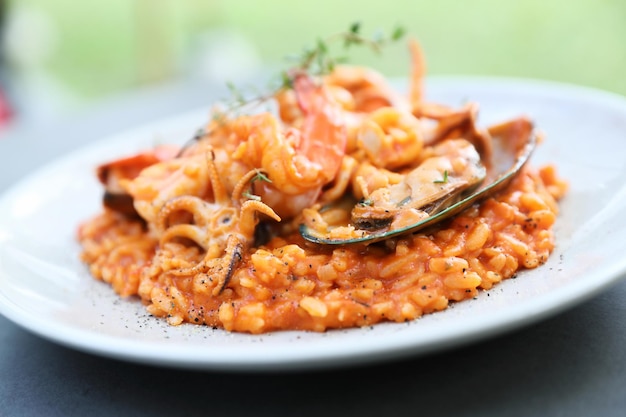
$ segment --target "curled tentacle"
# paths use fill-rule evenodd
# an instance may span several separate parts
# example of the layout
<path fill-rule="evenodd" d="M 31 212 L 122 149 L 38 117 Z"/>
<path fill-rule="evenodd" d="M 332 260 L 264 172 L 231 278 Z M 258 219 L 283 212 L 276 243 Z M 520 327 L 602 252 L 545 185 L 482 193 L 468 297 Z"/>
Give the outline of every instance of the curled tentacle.
<path fill-rule="evenodd" d="M 178 224 L 168 228 L 164 231 L 159 240 L 159 244 L 162 246 L 167 242 L 177 238 L 185 238 L 191 240 L 201 247 L 205 250 L 209 249 L 206 246 L 208 240 L 208 236 L 204 229 L 194 225 L 188 224 Z"/>
<path fill-rule="evenodd" d="M 251 239 L 254 235 L 255 228 L 258 222 L 257 212 L 261 213 L 277 221 L 281 221 L 281 219 L 272 209 L 272 208 L 260 201 L 252 200 L 248 200 L 242 205 L 241 210 L 239 228 L 241 234 Z"/>
<path fill-rule="evenodd" d="M 163 206 L 158 215 L 156 226 L 161 233 L 160 239 L 162 243 L 177 237 L 190 239 L 207 251 L 211 251 L 211 247 L 217 247 L 217 251 L 224 247 L 226 236 L 233 231 L 237 224 L 238 216 L 237 210 L 231 206 L 223 206 L 207 202 L 197 197 L 191 196 L 182 196 L 171 199 Z M 170 225 L 172 217 L 177 219 L 178 223 Z M 191 215 L 191 220 L 186 216 Z"/>
<path fill-rule="evenodd" d="M 255 178 L 265 178 L 265 172 L 259 169 L 253 169 L 243 176 L 236 185 L 233 191 L 232 196 L 232 201 L 237 203 L 244 197 L 245 190 Z M 267 178 L 262 181 L 269 181 Z"/>
<path fill-rule="evenodd" d="M 233 235 L 228 239 L 228 244 L 225 252 L 226 254 L 224 261 L 222 263 L 222 267 L 218 272 L 218 284 L 213 291 L 213 295 L 217 295 L 221 294 L 228 284 L 235 270 L 236 266 L 242 259 L 243 246 Z"/>
<path fill-rule="evenodd" d="M 230 281 L 238 263 L 243 259 L 243 245 L 236 236 L 232 235 L 227 238 L 227 244 L 220 257 L 211 256 L 207 253 L 204 259 L 192 267 L 176 269 L 169 271 L 172 275 L 179 276 L 191 276 L 199 274 L 207 274 L 217 283 L 213 290 L 212 295 L 217 296 L 222 293 Z"/>
<path fill-rule="evenodd" d="M 180 196 L 168 200 L 161 208 L 157 216 L 156 223 L 157 226 L 160 231 L 165 231 L 169 226 L 170 217 L 175 213 L 181 211 L 189 213 L 193 216 L 193 223 L 200 227 L 205 227 L 210 224 L 212 215 L 213 214 L 207 205 L 208 203 L 198 197 L 190 196 Z"/>
<path fill-rule="evenodd" d="M 226 204 L 230 202 L 230 199 L 221 179 L 218 170 L 216 166 L 216 156 L 214 151 L 212 147 L 210 147 L 207 152 L 207 159 L 208 173 L 212 189 L 214 202 L 218 204 Z"/>

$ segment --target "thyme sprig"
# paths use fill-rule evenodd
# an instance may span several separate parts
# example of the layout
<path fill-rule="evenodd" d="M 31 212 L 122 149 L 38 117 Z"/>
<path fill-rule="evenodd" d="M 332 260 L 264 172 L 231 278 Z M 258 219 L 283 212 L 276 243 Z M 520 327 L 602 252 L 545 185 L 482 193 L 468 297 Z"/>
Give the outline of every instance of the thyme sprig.
<path fill-rule="evenodd" d="M 345 51 L 354 46 L 363 46 L 377 53 L 381 53 L 384 46 L 389 43 L 400 40 L 405 34 L 405 29 L 401 26 L 395 26 L 389 35 L 379 30 L 369 37 L 363 34 L 362 30 L 362 26 L 360 22 L 356 22 L 350 25 L 347 31 L 336 33 L 324 39 L 318 38 L 313 46 L 305 48 L 301 54 L 291 57 L 296 63 L 291 70 L 296 69 L 307 72 L 312 75 L 322 75 L 330 73 L 338 64 L 348 62 L 347 57 L 343 55 L 339 56 L 333 56 L 330 52 L 332 43 L 341 42 Z M 289 82 L 291 78 L 288 71 L 283 72 L 283 81 Z"/>
<path fill-rule="evenodd" d="M 271 179 L 263 172 L 257 169 L 255 174 L 252 178 L 250 182 L 250 190 L 243 192 L 242 196 L 250 200 L 261 201 L 261 196 L 254 194 L 254 188 L 253 184 L 256 182 L 263 182 L 272 183 Z"/>
<path fill-rule="evenodd" d="M 258 94 L 246 94 L 231 82 L 226 84 L 230 94 L 230 99 L 224 101 L 222 109 L 214 110 L 213 120 L 221 120 L 234 113 L 265 103 L 277 94 L 281 89 L 290 89 L 293 85 L 294 73 L 305 72 L 313 76 L 320 76 L 330 73 L 337 65 L 349 61 L 345 55 L 336 56 L 331 53 L 331 45 L 341 41 L 344 52 L 355 46 L 364 46 L 379 54 L 385 45 L 400 40 L 405 34 L 405 29 L 401 26 L 395 26 L 389 34 L 379 31 L 370 36 L 363 35 L 361 22 L 355 22 L 350 25 L 347 31 L 337 33 L 325 38 L 318 38 L 313 46 L 305 48 L 300 54 L 290 57 L 294 64 L 280 73 L 280 79 L 277 86 L 268 88 L 269 92 Z"/>
<path fill-rule="evenodd" d="M 261 197 L 258 195 L 256 195 L 246 191 L 242 193 L 242 196 L 250 200 L 261 201 Z"/>
<path fill-rule="evenodd" d="M 251 182 L 253 183 L 258 182 L 263 182 L 272 183 L 272 182 L 268 176 L 263 172 L 261 171 L 257 171 L 256 175 L 252 178 Z"/>
<path fill-rule="evenodd" d="M 231 82 L 227 82 L 226 85 L 230 95 L 229 98 L 221 101 L 222 105 L 218 108 L 214 108 L 212 114 L 212 119 L 219 122 L 224 120 L 228 117 L 250 108 L 254 108 L 268 101 L 275 95 L 278 90 L 274 89 L 267 93 L 247 94 Z"/>

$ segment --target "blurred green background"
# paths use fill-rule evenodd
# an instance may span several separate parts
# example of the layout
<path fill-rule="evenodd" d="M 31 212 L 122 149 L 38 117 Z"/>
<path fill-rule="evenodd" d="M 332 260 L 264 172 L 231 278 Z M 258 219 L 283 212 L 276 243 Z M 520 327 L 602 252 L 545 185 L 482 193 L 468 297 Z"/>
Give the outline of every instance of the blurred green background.
<path fill-rule="evenodd" d="M 509 1 L 479 0 L 458 1 L 388 0 L 383 1 L 295 0 L 118 0 L 96 1 L 57 0 L 8 0 L 7 4 L 5 54 L 10 71 L 24 83 L 63 92 L 79 101 L 90 101 L 137 88 L 189 77 L 207 77 L 215 80 L 253 76 L 264 68 L 281 66 L 286 55 L 300 51 L 318 37 L 344 30 L 353 22 L 360 21 L 366 34 L 399 24 L 420 41 L 426 53 L 429 74 L 474 74 L 539 78 L 584 85 L 626 94 L 626 0 L 531 0 Z M 381 56 L 362 51 L 352 55 L 352 62 L 371 65 L 391 76 L 406 75 L 409 63 L 406 44 L 388 47 Z"/>

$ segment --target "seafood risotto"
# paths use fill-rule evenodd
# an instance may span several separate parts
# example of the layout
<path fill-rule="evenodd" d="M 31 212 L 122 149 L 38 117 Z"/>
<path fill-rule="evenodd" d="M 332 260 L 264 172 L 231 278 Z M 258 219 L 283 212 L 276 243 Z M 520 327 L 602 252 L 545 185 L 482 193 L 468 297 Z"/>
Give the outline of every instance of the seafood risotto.
<path fill-rule="evenodd" d="M 104 188 L 103 211 L 80 225 L 77 236 L 82 246 L 82 258 L 95 278 L 109 283 L 121 297 L 138 296 L 152 315 L 166 319 L 169 324 L 196 323 L 239 332 L 261 333 L 278 330 L 314 330 L 366 326 L 385 321 L 402 322 L 445 309 L 452 302 L 466 300 L 525 269 L 540 267 L 552 252 L 555 238 L 552 228 L 558 212 L 558 201 L 567 189 L 553 165 L 536 168 L 525 165 L 506 188 L 446 220 L 419 231 L 372 242 L 350 245 L 323 245 L 305 240 L 300 232 L 302 226 L 339 238 L 375 230 L 391 230 L 433 215 L 433 207 L 442 209 L 492 180 L 498 157 L 496 135 L 509 141 L 522 141 L 537 133 L 529 120 L 523 117 L 483 129 L 477 124 L 478 105 L 472 102 L 458 108 L 426 102 L 423 91 L 424 64 L 419 44 L 411 41 L 412 65 L 409 90 L 405 95 L 394 90 L 383 76 L 370 68 L 336 65 L 329 74 L 315 75 L 299 68 L 290 72 L 290 84 L 271 95 L 278 111 L 245 114 L 219 113 L 185 147 L 162 146 L 101 165 L 96 172 Z"/>

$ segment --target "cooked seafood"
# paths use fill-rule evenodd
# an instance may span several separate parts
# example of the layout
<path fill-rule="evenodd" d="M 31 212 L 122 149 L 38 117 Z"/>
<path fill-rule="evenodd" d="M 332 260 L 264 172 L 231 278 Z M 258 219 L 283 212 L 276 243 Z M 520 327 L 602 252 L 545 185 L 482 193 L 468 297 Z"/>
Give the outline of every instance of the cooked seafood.
<path fill-rule="evenodd" d="M 426 101 L 424 81 L 425 67 L 419 43 L 411 41 L 412 67 L 409 92 L 397 92 L 384 76 L 369 68 L 337 65 L 328 73 L 314 75 L 304 67 L 287 72 L 288 83 L 272 95 L 278 111 L 243 114 L 216 112 L 193 140 L 182 147 L 163 147 L 100 165 L 97 172 L 105 190 L 103 211 L 79 226 L 78 238 L 83 248 L 82 258 L 95 278 L 108 282 L 121 297 L 138 296 L 152 315 L 166 319 L 170 324 L 197 323 L 241 332 L 260 333 L 278 330 L 315 330 L 371 325 L 384 321 L 404 322 L 446 308 L 451 302 L 469 299 L 525 268 L 534 268 L 544 263 L 554 247 L 553 226 L 566 185 L 551 166 L 535 169 L 526 164 L 540 136 L 527 118 L 522 117 L 484 129 L 478 125 L 478 105 L 471 102 L 459 108 Z"/>
<path fill-rule="evenodd" d="M 355 206 L 352 211 L 353 224 L 368 229 L 378 229 L 381 221 L 388 225 L 402 212 L 407 211 L 420 220 L 438 211 L 440 207 L 446 207 L 462 193 L 479 185 L 485 177 L 486 171 L 475 148 L 464 139 L 456 139 L 442 143 L 432 148 L 432 153 L 417 166 L 405 175 L 401 182 L 388 187 L 377 189 L 370 193 L 369 190 L 364 190 L 365 200 Z M 400 224 L 391 228 L 403 227 L 406 220 L 401 220 Z"/>
<path fill-rule="evenodd" d="M 178 151 L 178 147 L 168 145 L 158 147 L 151 151 L 143 152 L 139 154 L 106 163 L 99 166 L 96 173 L 97 177 L 104 186 L 105 190 L 103 201 L 104 206 L 114 210 L 119 211 L 131 216 L 138 214 L 133 205 L 133 200 L 131 196 L 125 192 L 121 184 L 124 180 L 132 179 L 138 176 L 142 170 L 158 162 L 168 160 L 174 158 Z"/>
<path fill-rule="evenodd" d="M 524 117 L 489 128 L 486 136 L 489 140 L 489 159 L 482 161 L 473 145 L 463 139 L 452 139 L 444 141 L 425 152 L 418 166 L 392 185 L 386 184 L 369 195 L 366 182 L 358 175 L 356 180 L 365 188 L 364 197 L 352 209 L 351 224 L 330 224 L 324 220 L 324 215 L 311 208 L 305 211 L 305 224 L 301 225 L 300 230 L 304 238 L 314 243 L 336 244 L 370 243 L 410 232 L 414 232 L 442 221 L 505 187 L 527 162 L 536 146 L 537 138 L 530 121 Z M 489 165 L 488 170 L 483 163 Z"/>

